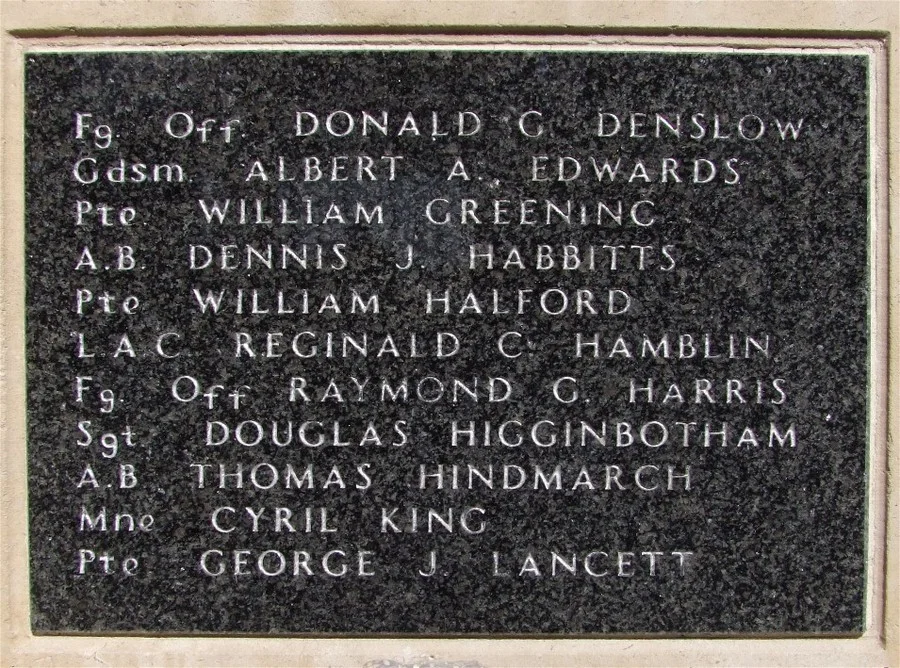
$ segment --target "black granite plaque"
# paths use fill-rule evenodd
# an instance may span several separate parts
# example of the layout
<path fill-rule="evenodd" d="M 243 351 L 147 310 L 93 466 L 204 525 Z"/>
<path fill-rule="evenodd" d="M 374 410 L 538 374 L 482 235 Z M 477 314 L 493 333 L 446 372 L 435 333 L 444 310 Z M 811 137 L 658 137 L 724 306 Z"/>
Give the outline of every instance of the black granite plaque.
<path fill-rule="evenodd" d="M 388 51 L 380 52 L 231 52 L 34 54 L 26 58 L 27 334 L 32 625 L 36 632 L 411 634 L 853 634 L 864 626 L 869 304 L 867 60 L 862 56 L 792 54 Z"/>

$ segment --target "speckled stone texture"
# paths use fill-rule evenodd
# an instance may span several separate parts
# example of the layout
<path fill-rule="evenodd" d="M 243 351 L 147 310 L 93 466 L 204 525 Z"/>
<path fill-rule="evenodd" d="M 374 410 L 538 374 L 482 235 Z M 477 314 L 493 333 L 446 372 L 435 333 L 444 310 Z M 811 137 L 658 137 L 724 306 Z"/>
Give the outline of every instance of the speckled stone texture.
<path fill-rule="evenodd" d="M 858 634 L 864 626 L 869 280 L 867 209 L 867 60 L 861 56 L 761 54 L 410 51 L 301 53 L 271 52 L 33 54 L 26 63 L 28 432 L 32 625 L 37 633 L 506 634 Z M 325 356 L 326 332 L 369 336 L 370 355 Z M 256 445 L 219 442 L 216 421 L 234 429 L 255 420 L 269 433 Z M 452 422 L 491 426 L 491 445 L 452 444 Z M 382 223 L 324 221 L 333 201 L 347 218 L 381 204 Z M 348 136 L 328 135 L 325 120 L 340 109 L 356 121 Z M 279 268 L 282 244 L 311 252 L 308 266 Z M 148 531 L 114 528 L 115 513 L 154 517 Z M 207 222 L 199 203 L 231 198 L 224 223 Z M 166 119 L 190 113 L 194 131 L 181 140 L 166 133 Z M 379 297 L 379 313 L 350 313 L 352 291 Z M 201 313 L 194 291 L 226 294 L 219 314 Z M 246 245 L 262 250 L 274 247 L 274 268 L 246 264 Z M 173 398 L 173 382 L 189 375 L 199 383 L 194 401 Z M 153 166 L 178 163 L 183 182 L 152 182 Z M 470 251 L 493 243 L 495 267 L 469 267 Z M 428 291 L 450 297 L 451 314 L 425 312 Z M 457 336 L 458 354 L 436 358 L 438 332 Z M 297 137 L 297 113 L 316 113 L 320 131 Z M 409 382 L 409 400 L 382 400 L 379 387 Z M 597 203 L 623 207 L 622 223 L 596 219 Z M 478 115 L 480 132 L 459 136 L 458 113 Z M 508 381 L 510 397 L 490 402 L 489 378 Z M 323 179 L 304 182 L 305 158 L 320 158 Z M 477 388 L 477 400 L 448 393 L 454 378 Z M 461 220 L 461 200 L 475 200 L 480 224 Z M 135 268 L 117 271 L 121 245 L 134 249 Z M 308 400 L 289 401 L 291 378 L 303 378 Z M 243 466 L 243 487 L 217 477 L 220 464 L 228 474 Z M 115 184 L 105 174 L 122 160 L 129 182 Z M 361 134 L 363 111 L 389 126 Z M 577 247 L 581 266 L 564 268 L 565 246 Z M 221 269 L 221 247 L 234 245 L 234 268 Z M 580 444 L 583 421 L 606 437 Z M 547 209 L 546 201 L 574 210 L 569 223 Z M 118 436 L 115 456 L 97 443 L 106 432 Z M 452 532 L 426 517 L 429 508 L 452 520 Z M 596 172 L 606 162 L 620 167 L 614 182 Z M 493 490 L 468 473 L 470 465 L 493 478 Z M 140 300 L 133 315 L 120 311 L 127 294 Z M 242 333 L 257 356 L 236 355 Z M 443 465 L 443 490 L 419 472 L 435 473 Z M 344 134 L 346 115 L 332 116 L 333 134 Z M 276 508 L 291 510 L 289 523 L 276 528 Z M 299 223 L 281 225 L 281 200 Z M 271 224 L 254 224 L 257 198 Z M 172 134 L 186 134 L 186 116 L 175 117 Z M 104 123 L 116 134 L 109 149 L 102 146 Z M 376 353 L 390 335 L 398 355 Z M 361 401 L 351 379 L 370 379 Z M 373 158 L 371 172 L 359 171 L 358 155 Z M 99 395 L 106 388 L 116 393 L 111 411 Z M 244 314 L 235 313 L 236 290 L 245 293 Z M 247 509 L 264 510 L 255 533 Z M 348 169 L 330 180 L 333 156 Z M 283 334 L 268 357 L 266 334 Z M 509 355 L 502 357 L 496 343 L 506 331 Z M 106 314 L 99 299 L 105 290 L 115 298 Z M 394 181 L 383 156 L 398 156 Z M 307 289 L 311 313 L 301 313 L 301 291 Z M 236 118 L 230 143 L 219 127 Z M 97 216 L 100 205 L 111 206 L 107 226 Z M 331 293 L 342 311 L 320 308 Z M 804 119 L 797 138 L 783 125 Z M 250 222 L 237 224 L 241 197 Z M 517 314 L 518 290 L 532 291 Z M 235 411 L 229 392 L 246 394 Z M 578 290 L 591 292 L 578 313 Z M 653 382 L 653 402 L 639 389 Z M 409 356 L 412 333 L 421 357 Z M 284 485 L 289 464 L 298 478 Z"/>

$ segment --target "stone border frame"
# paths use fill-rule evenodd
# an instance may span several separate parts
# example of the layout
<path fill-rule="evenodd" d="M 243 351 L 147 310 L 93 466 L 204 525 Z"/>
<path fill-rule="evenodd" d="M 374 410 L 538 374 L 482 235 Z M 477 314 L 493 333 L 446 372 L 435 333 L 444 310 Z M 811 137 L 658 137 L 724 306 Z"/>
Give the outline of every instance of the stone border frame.
<path fill-rule="evenodd" d="M 0 666 L 320 665 L 377 668 L 478 668 L 490 666 L 659 665 L 900 666 L 900 446 L 900 375 L 900 233 L 900 24 L 900 6 L 890 1 L 648 0 L 632 3 L 589 1 L 384 0 L 235 1 L 44 1 L 0 0 L 3 86 L 2 159 L 0 173 L 0 455 Z M 317 638 L 94 636 L 35 636 L 30 632 L 26 522 L 23 237 L 23 58 L 29 50 L 235 48 L 243 44 L 258 48 L 488 46 L 641 49 L 850 50 L 870 56 L 871 118 L 872 314 L 872 381 L 867 630 L 859 639 L 757 638 L 414 638 Z"/>

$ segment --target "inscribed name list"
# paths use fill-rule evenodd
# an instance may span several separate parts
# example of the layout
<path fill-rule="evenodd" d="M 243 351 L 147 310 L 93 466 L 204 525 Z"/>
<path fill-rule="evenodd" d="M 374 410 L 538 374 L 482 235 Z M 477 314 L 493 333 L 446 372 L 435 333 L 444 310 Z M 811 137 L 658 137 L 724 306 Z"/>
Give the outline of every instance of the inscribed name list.
<path fill-rule="evenodd" d="M 26 241 L 29 479 L 32 621 L 35 632 L 534 634 L 695 633 L 858 633 L 863 629 L 869 327 L 868 66 L 865 56 L 709 53 L 481 52 L 450 51 L 57 53 L 28 55 L 26 67 Z"/>

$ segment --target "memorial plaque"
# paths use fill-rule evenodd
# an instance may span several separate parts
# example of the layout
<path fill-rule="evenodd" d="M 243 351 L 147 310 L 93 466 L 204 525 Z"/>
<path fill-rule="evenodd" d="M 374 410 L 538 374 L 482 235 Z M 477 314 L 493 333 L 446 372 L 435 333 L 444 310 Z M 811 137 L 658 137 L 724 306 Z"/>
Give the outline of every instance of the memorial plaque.
<path fill-rule="evenodd" d="M 771 52 L 333 51 L 39 53 L 26 56 L 26 230 L 28 437 L 32 626 L 36 633 L 511 634 L 860 634 L 864 628 L 870 322 L 868 57 Z"/>

